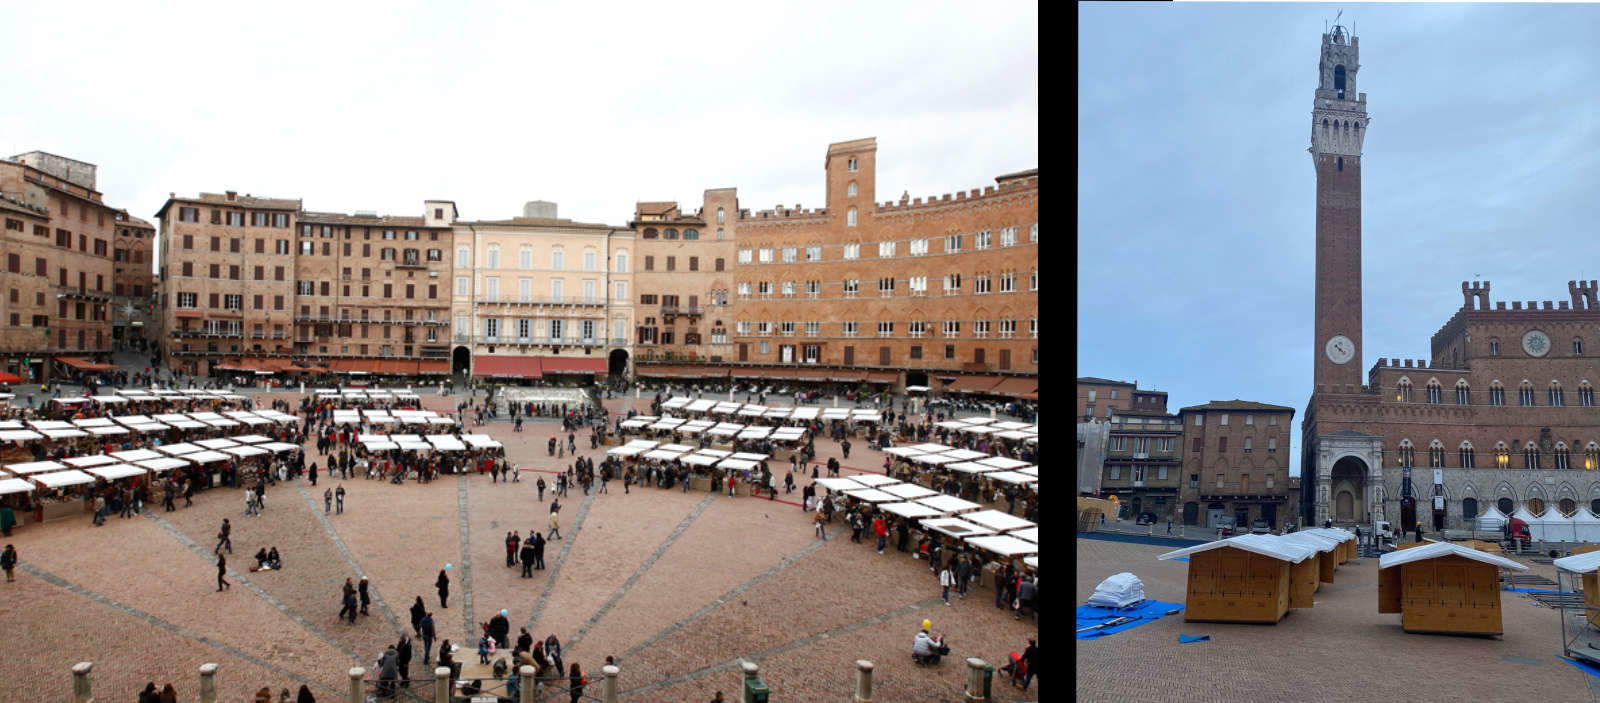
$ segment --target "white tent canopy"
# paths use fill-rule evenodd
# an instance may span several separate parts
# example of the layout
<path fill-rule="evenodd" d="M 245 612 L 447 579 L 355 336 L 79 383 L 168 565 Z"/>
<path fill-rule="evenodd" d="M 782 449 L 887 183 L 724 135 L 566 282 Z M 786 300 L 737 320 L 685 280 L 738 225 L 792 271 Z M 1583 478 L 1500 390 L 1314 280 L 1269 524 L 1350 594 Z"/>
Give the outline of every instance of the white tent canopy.
<path fill-rule="evenodd" d="M 130 477 L 147 475 L 147 470 L 141 467 L 127 464 L 118 464 L 98 467 L 87 469 L 86 472 L 110 481 Z"/>
<path fill-rule="evenodd" d="M 1435 542 L 1427 545 L 1397 551 L 1382 555 L 1379 561 L 1379 569 L 1385 569 L 1404 564 L 1440 557 L 1453 555 L 1499 567 L 1522 571 L 1530 570 L 1528 566 L 1504 557 L 1448 542 Z M 1559 561 L 1555 562 L 1559 569 Z"/>
<path fill-rule="evenodd" d="M 879 474 L 870 474 L 864 473 L 849 477 L 854 481 L 870 487 L 876 487 L 902 483 L 898 480 Z"/>
<path fill-rule="evenodd" d="M 59 470 L 69 468 L 65 464 L 53 461 L 40 461 L 36 462 L 30 462 L 7 465 L 5 469 L 14 474 L 20 475 Z"/>
<path fill-rule="evenodd" d="M 860 500 L 873 503 L 888 503 L 899 502 L 904 499 L 873 488 L 863 488 L 844 492 L 845 495 Z"/>
<path fill-rule="evenodd" d="M 923 504 L 947 514 L 958 514 L 982 509 L 982 505 L 951 496 L 942 494 L 937 496 L 917 500 L 918 503 Z"/>
<path fill-rule="evenodd" d="M 963 514 L 961 519 L 972 523 L 981 525 L 1000 532 L 1031 527 L 1035 527 L 1036 523 L 996 510 L 985 510 L 977 512 Z"/>
<path fill-rule="evenodd" d="M 980 536 L 968 537 L 965 541 L 969 544 L 1006 557 L 1036 554 L 1038 550 L 1038 545 L 1028 541 L 1005 535 L 995 535 L 993 536 Z"/>
<path fill-rule="evenodd" d="M 937 517 L 941 512 L 914 502 L 900 502 L 883 504 L 876 506 L 881 510 L 895 514 L 908 519 L 915 519 Z"/>
<path fill-rule="evenodd" d="M 986 535 L 991 535 L 995 532 L 984 527 L 953 518 L 940 518 L 936 519 L 923 519 L 920 523 L 925 529 L 932 530 L 953 537 L 962 537 Z"/>
<path fill-rule="evenodd" d="M 0 495 L 30 492 L 36 489 L 36 485 L 26 479 L 16 478 L 0 479 Z"/>
<path fill-rule="evenodd" d="M 1316 551 L 1290 541 L 1284 541 L 1271 536 L 1246 534 L 1181 549 L 1159 555 L 1158 559 L 1167 560 L 1224 547 L 1232 547 L 1292 563 L 1298 563 L 1313 555 Z"/>
<path fill-rule="evenodd" d="M 33 476 L 32 480 L 48 488 L 58 488 L 75 485 L 94 483 L 95 477 L 82 471 L 76 470 L 68 470 L 40 474 Z"/>
<path fill-rule="evenodd" d="M 857 490 L 865 487 L 849 478 L 837 478 L 825 477 L 816 479 L 813 483 L 821 486 L 831 491 L 844 491 Z"/>

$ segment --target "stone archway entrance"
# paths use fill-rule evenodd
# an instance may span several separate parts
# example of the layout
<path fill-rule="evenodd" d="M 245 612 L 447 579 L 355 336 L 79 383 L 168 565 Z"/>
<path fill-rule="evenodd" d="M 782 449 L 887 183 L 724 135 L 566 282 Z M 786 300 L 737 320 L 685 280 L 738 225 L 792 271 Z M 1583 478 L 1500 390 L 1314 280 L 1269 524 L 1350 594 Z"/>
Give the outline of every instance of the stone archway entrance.
<path fill-rule="evenodd" d="M 609 353 L 608 370 L 608 376 L 610 381 L 614 382 L 625 379 L 627 374 L 627 368 L 629 356 L 627 351 L 622 349 L 616 349 Z"/>
<path fill-rule="evenodd" d="M 1365 462 L 1355 456 L 1347 456 L 1338 460 L 1332 468 L 1331 477 L 1331 489 L 1332 513 L 1329 517 L 1337 523 L 1366 522 L 1368 509 L 1366 497 L 1368 490 L 1367 482 L 1368 468 Z"/>
<path fill-rule="evenodd" d="M 467 381 L 471 370 L 471 352 L 469 347 L 461 346 L 454 349 L 452 356 L 452 375 L 457 383 L 463 383 Z"/>

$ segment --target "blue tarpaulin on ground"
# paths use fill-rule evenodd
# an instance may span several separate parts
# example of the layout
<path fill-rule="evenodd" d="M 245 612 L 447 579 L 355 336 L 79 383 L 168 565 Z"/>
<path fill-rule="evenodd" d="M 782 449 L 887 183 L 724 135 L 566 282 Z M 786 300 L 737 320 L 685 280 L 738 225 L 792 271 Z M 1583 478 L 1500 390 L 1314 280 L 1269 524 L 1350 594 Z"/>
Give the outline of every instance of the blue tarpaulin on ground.
<path fill-rule="evenodd" d="M 1520 587 L 1510 587 L 1503 589 L 1509 592 L 1528 593 L 1541 593 L 1545 594 L 1568 593 L 1573 593 L 1571 592 L 1562 592 L 1554 590 L 1537 589 Z"/>
<path fill-rule="evenodd" d="M 1124 609 L 1105 608 L 1085 605 L 1078 606 L 1076 616 L 1076 628 L 1084 628 L 1122 617 L 1133 618 L 1129 622 L 1076 634 L 1076 640 L 1092 639 L 1116 633 L 1158 620 L 1174 610 L 1180 611 L 1185 607 L 1181 604 L 1147 600 L 1137 605 Z"/>
<path fill-rule="evenodd" d="M 1590 676 L 1600 677 L 1600 669 L 1590 664 L 1566 657 L 1561 658 Z"/>
<path fill-rule="evenodd" d="M 1195 636 L 1179 634 L 1179 643 L 1188 643 L 1208 641 L 1210 640 L 1210 635 L 1201 635 Z"/>

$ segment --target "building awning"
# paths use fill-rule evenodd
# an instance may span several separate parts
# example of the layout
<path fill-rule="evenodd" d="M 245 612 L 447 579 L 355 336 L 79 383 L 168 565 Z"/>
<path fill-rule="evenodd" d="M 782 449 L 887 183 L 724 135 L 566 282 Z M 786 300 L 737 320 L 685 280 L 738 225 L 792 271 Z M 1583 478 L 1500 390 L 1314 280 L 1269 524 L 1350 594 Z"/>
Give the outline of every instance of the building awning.
<path fill-rule="evenodd" d="M 544 375 L 540 357 L 522 356 L 479 356 L 474 361 L 473 376 L 488 377 L 540 378 Z"/>
<path fill-rule="evenodd" d="M 608 373 L 607 360 L 603 358 L 583 357 L 541 357 L 540 362 L 543 372 L 547 374 L 568 374 L 603 375 Z"/>
<path fill-rule="evenodd" d="M 199 319 L 204 317 L 204 315 L 201 311 L 195 310 L 174 310 L 174 315 L 179 318 Z"/>
<path fill-rule="evenodd" d="M 835 372 L 827 369 L 802 368 L 796 370 L 796 379 L 808 381 L 816 381 L 829 380 L 835 378 Z"/>
<path fill-rule="evenodd" d="M 866 378 L 867 382 L 876 383 L 896 383 L 899 379 L 899 375 L 897 372 L 883 371 L 869 371 Z"/>
<path fill-rule="evenodd" d="M 1000 382 L 1001 378 L 990 376 L 959 376 L 952 382 L 945 386 L 944 390 L 948 392 L 955 392 L 978 393 L 988 392 Z"/>
<path fill-rule="evenodd" d="M 448 375 L 450 372 L 450 362 L 445 360 L 424 360 L 418 362 L 418 371 L 419 375 Z"/>
<path fill-rule="evenodd" d="M 1038 387 L 1038 378 L 1006 378 L 987 392 L 1012 397 L 1021 397 L 1025 394 L 1035 393 Z"/>
<path fill-rule="evenodd" d="M 57 356 L 54 360 L 75 369 L 85 371 L 104 371 L 115 370 L 119 367 L 109 364 L 104 364 L 93 362 L 77 357 Z"/>
<path fill-rule="evenodd" d="M 640 376 L 682 378 L 709 378 L 724 379 L 728 377 L 729 371 L 728 367 L 704 365 L 684 365 L 678 366 L 660 365 L 658 366 L 636 366 L 636 373 Z"/>

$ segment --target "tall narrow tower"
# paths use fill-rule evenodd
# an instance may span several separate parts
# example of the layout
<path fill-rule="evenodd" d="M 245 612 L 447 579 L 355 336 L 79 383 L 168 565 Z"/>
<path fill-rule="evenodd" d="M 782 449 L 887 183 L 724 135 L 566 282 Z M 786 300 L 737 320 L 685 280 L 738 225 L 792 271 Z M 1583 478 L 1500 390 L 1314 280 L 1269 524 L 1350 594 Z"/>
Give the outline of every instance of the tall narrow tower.
<path fill-rule="evenodd" d="M 1365 94 L 1357 92 L 1359 40 L 1336 25 L 1322 36 L 1318 86 L 1314 96 L 1311 151 L 1316 175 L 1315 384 L 1327 384 L 1330 390 L 1361 385 L 1362 339 L 1361 258 L 1361 149 L 1368 122 Z"/>

